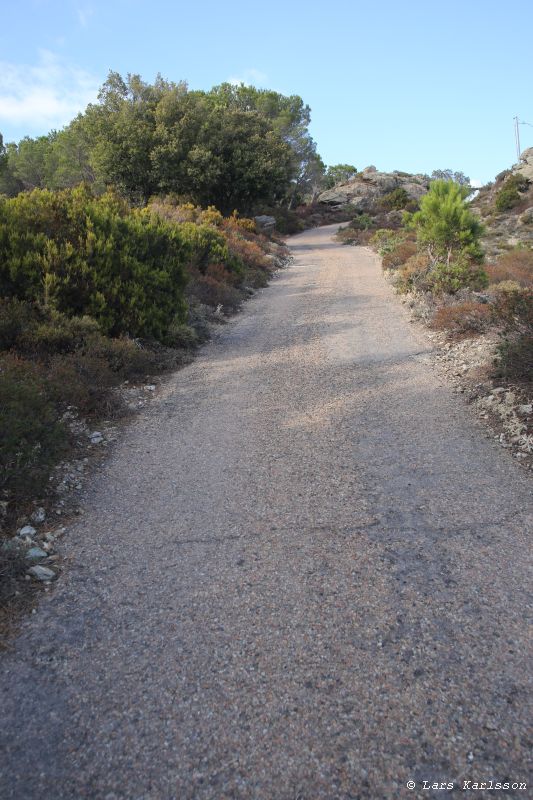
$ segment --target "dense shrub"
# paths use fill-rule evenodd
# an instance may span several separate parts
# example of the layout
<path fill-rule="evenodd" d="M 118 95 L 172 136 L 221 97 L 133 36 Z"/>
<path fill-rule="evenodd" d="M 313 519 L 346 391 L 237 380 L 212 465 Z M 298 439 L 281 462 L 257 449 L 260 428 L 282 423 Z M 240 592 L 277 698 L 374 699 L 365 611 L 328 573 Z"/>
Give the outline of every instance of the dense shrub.
<path fill-rule="evenodd" d="M 14 347 L 21 337 L 30 327 L 33 323 L 34 317 L 34 311 L 29 303 L 21 301 L 16 298 L 0 298 L 0 351 L 6 351 Z"/>
<path fill-rule="evenodd" d="M 66 450 L 67 433 L 59 418 L 58 410 L 50 398 L 42 372 L 37 366 L 11 356 L 4 356 L 0 361 L 0 490 L 7 492 L 8 496 L 16 501 L 30 492 L 38 496 L 46 491 L 50 469 Z"/>
<path fill-rule="evenodd" d="M 227 280 L 228 274 L 224 267 L 212 265 L 205 275 L 199 272 L 192 276 L 187 289 L 189 295 L 196 302 L 216 309 L 218 307 L 227 312 L 234 312 L 239 308 L 244 298 L 244 293 Z"/>
<path fill-rule="evenodd" d="M 454 294 L 462 289 L 480 290 L 488 286 L 488 278 L 486 272 L 481 266 L 474 264 L 465 256 L 460 256 L 449 263 L 443 262 L 439 262 L 430 270 L 429 281 L 432 291 L 438 294 L 443 293 L 450 294 Z"/>
<path fill-rule="evenodd" d="M 400 244 L 410 238 L 410 232 L 404 230 L 390 229 L 384 228 L 386 229 L 379 229 L 371 236 L 370 243 L 375 250 L 382 256 L 392 252 Z"/>
<path fill-rule="evenodd" d="M 456 334 L 473 333 L 478 333 L 487 329 L 492 319 L 492 310 L 489 305 L 471 301 L 451 305 L 441 306 L 435 313 L 432 322 L 432 327 L 439 329 L 444 329 Z"/>
<path fill-rule="evenodd" d="M 204 232 L 188 231 L 182 233 L 180 229 L 143 212 L 132 211 L 111 192 L 97 199 L 82 185 L 76 189 L 57 192 L 36 190 L 9 200 L 0 198 L 0 295 L 30 301 L 38 301 L 69 316 L 91 315 L 105 332 L 112 334 L 126 333 L 162 338 L 175 314 L 185 315 L 183 292 L 185 281 L 184 263 L 198 255 L 195 247 L 206 247 Z"/>
<path fill-rule="evenodd" d="M 74 406 L 85 415 L 109 416 L 111 412 L 115 412 L 121 407 L 120 400 L 111 394 L 111 388 L 117 381 L 106 359 L 97 355 L 76 352 L 65 355 L 58 355 L 51 358 L 46 377 L 46 390 L 48 395 L 58 407 Z"/>
<path fill-rule="evenodd" d="M 524 380 L 529 382 L 533 381 L 533 334 L 524 334 L 515 338 L 505 338 L 498 346 L 498 356 L 495 373 L 496 377 L 511 380 Z"/>
<path fill-rule="evenodd" d="M 504 182 L 501 189 L 497 193 L 495 199 L 495 206 L 498 211 L 506 211 L 518 205 L 522 201 L 521 193 L 526 192 L 529 186 L 529 181 L 523 176 L 519 174 L 515 174 L 508 177 Z"/>
<path fill-rule="evenodd" d="M 410 201 L 410 198 L 405 189 L 401 187 L 397 187 L 397 188 L 382 196 L 379 202 L 380 207 L 386 211 L 397 210 L 401 210 L 406 208 Z"/>
<path fill-rule="evenodd" d="M 486 265 L 486 270 L 491 284 L 496 284 L 505 281 L 513 281 L 521 286 L 526 287 L 533 285 L 533 250 L 520 249 L 516 248 L 500 256 L 495 264 Z"/>
<path fill-rule="evenodd" d="M 431 284 L 428 277 L 430 268 L 430 261 L 427 253 L 416 253 L 407 260 L 394 274 L 394 284 L 397 290 L 401 293 L 405 293 L 415 290 L 429 291 Z"/>
<path fill-rule="evenodd" d="M 417 246 L 415 242 L 407 240 L 399 241 L 387 252 L 383 256 L 382 263 L 383 269 L 396 269 L 407 262 L 417 251 Z"/>
<path fill-rule="evenodd" d="M 498 348 L 498 359 L 496 371 L 499 378 L 533 381 L 533 288 L 515 290 L 498 292 L 495 305 L 495 314 L 496 318 L 503 328 L 502 333 L 502 340 Z"/>

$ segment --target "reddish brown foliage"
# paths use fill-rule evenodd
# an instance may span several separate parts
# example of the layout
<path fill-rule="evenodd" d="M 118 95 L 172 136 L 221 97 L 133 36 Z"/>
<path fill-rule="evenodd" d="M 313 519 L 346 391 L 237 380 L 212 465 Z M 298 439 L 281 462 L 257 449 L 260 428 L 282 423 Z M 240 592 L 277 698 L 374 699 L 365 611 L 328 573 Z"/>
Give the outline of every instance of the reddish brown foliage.
<path fill-rule="evenodd" d="M 488 305 L 470 301 L 454 305 L 440 307 L 435 314 L 432 323 L 432 328 L 448 330 L 453 333 L 476 333 L 484 331 L 489 325 L 492 317 L 492 310 Z"/>

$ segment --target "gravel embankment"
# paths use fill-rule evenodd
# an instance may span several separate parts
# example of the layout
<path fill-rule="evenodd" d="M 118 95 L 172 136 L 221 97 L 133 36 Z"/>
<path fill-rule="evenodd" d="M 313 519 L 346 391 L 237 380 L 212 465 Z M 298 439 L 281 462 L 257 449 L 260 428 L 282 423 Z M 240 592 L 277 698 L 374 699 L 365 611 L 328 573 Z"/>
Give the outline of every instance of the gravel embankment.
<path fill-rule="evenodd" d="M 86 496 L 86 512 L 60 543 L 67 566 L 55 590 L 46 596 L 0 664 L 0 797 L 4 800 L 131 800 L 342 800 L 443 796 L 446 792 L 422 789 L 422 781 L 500 780 L 528 781 L 528 569 L 528 539 L 533 519 L 530 478 L 494 440 L 489 439 L 463 402 L 431 367 L 427 338 L 418 335 L 381 275 L 378 259 L 367 250 L 334 244 L 331 227 L 310 231 L 291 240 L 295 261 L 234 320 L 194 363 L 175 375 L 164 392 L 126 432 Z M 461 797 L 496 796 L 482 791 L 461 791 Z M 509 790 L 504 797 L 525 797 L 529 792 Z"/>

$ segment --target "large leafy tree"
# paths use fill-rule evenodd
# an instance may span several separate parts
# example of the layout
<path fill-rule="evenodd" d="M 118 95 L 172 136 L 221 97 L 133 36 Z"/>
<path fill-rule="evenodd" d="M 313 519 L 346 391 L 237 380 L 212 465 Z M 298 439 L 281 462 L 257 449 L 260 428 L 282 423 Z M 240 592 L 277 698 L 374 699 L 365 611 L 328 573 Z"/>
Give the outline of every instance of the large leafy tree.
<path fill-rule="evenodd" d="M 201 204 L 216 204 L 226 213 L 234 209 L 249 211 L 259 202 L 275 202 L 282 198 L 295 172 L 293 151 L 281 131 L 288 131 L 298 115 L 297 103 L 282 102 L 282 96 L 250 90 L 248 100 L 227 85 L 211 92 L 189 92 L 185 83 L 170 83 L 159 77 L 153 85 L 145 83 L 135 74 L 124 79 L 117 73 L 111 73 L 99 93 L 99 103 L 90 106 L 80 123 L 91 143 L 91 163 L 97 176 L 115 185 L 132 201 L 143 203 L 152 195 L 164 192 L 173 193 Z"/>
<path fill-rule="evenodd" d="M 100 191 L 111 185 L 134 204 L 144 205 L 153 194 L 168 193 L 201 204 L 217 204 L 223 212 L 239 211 L 250 212 L 262 204 L 292 203 L 314 195 L 321 186 L 324 168 L 308 130 L 310 110 L 297 95 L 286 97 L 273 91 L 223 84 L 207 92 L 189 91 L 186 84 L 169 82 L 158 76 L 153 84 L 146 83 L 137 75 L 122 76 L 111 71 L 100 91 L 97 103 L 92 104 L 65 129 L 37 139 L 26 138 L 7 152 L 11 180 L 8 190 L 1 188 L 8 180 L 0 175 L 0 190 L 10 195 L 21 189 L 73 187 L 81 182 L 92 184 Z"/>

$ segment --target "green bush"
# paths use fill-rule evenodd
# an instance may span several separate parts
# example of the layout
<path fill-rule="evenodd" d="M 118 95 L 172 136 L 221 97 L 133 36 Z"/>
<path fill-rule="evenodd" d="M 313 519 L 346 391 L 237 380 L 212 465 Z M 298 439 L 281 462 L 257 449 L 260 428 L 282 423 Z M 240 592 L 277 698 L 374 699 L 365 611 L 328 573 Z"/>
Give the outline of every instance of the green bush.
<path fill-rule="evenodd" d="M 448 263 L 444 262 L 439 262 L 430 270 L 429 281 L 432 291 L 439 293 L 454 294 L 462 289 L 480 290 L 485 288 L 489 285 L 489 280 L 487 274 L 483 268 L 477 265 L 474 265 L 465 257 L 458 256 L 455 260 Z"/>
<path fill-rule="evenodd" d="M 66 450 L 67 432 L 59 417 L 58 411 L 48 395 L 42 374 L 36 366 L 9 356 L 4 356 L 0 362 L 0 488 L 16 501 L 28 495 L 38 496 L 46 491 L 50 470 Z"/>
<path fill-rule="evenodd" d="M 16 298 L 0 298 L 0 351 L 6 351 L 16 346 L 23 334 L 27 332 L 34 323 L 35 311 L 30 304 L 19 300 Z"/>
<path fill-rule="evenodd" d="M 404 230 L 386 229 L 379 229 L 375 232 L 370 240 L 371 246 L 382 256 L 393 251 L 399 244 L 408 238 L 408 233 Z"/>
<path fill-rule="evenodd" d="M 382 196 L 379 202 L 380 207 L 386 211 L 397 210 L 401 210 L 406 208 L 410 201 L 410 197 L 402 186 L 397 188 Z"/>
<path fill-rule="evenodd" d="M 185 282 L 185 264 L 195 258 L 203 258 L 211 232 L 182 230 L 151 214 L 133 211 L 112 193 L 96 198 L 85 186 L 58 192 L 38 190 L 10 199 L 0 198 L 0 295 L 42 304 L 70 316 L 89 315 L 97 321 L 103 332 L 113 335 L 124 333 L 162 338 L 176 314 L 186 315 L 183 292 Z"/>
<path fill-rule="evenodd" d="M 496 367 L 496 376 L 510 380 L 520 380 L 533 381 L 533 288 L 519 288 L 506 291 L 499 291 L 496 300 L 494 311 L 496 319 L 502 326 L 501 341 L 498 347 L 498 357 Z"/>
<path fill-rule="evenodd" d="M 533 335 L 527 335 L 525 334 L 513 339 L 506 338 L 498 345 L 497 350 L 498 355 L 496 364 L 495 377 L 502 378 L 508 380 L 525 380 L 529 382 L 533 381 Z"/>
<path fill-rule="evenodd" d="M 519 174 L 514 174 L 507 178 L 503 184 L 502 188 L 497 193 L 495 199 L 495 206 L 497 210 L 501 212 L 512 208 L 518 205 L 522 201 L 521 193 L 527 191 L 530 182 L 523 176 Z"/>
<path fill-rule="evenodd" d="M 349 228 L 350 227 L 356 230 L 369 230 L 373 225 L 373 218 L 369 214 L 364 212 L 360 212 L 355 216 L 349 224 Z"/>

